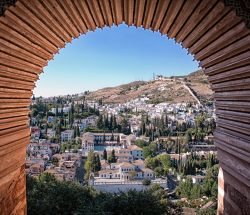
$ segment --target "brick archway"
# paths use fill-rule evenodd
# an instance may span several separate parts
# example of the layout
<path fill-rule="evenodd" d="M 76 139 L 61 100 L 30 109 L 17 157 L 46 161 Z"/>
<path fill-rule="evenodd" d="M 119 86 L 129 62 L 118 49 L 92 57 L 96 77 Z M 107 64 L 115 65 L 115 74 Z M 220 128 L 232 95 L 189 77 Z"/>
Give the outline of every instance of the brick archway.
<path fill-rule="evenodd" d="M 250 31 L 241 17 L 237 16 L 234 8 L 227 6 L 220 0 L 99 0 L 35 0 L 31 1 L 21 0 L 11 0 L 14 5 L 10 6 L 0 18 L 0 214 L 26 214 L 25 179 L 24 165 L 26 147 L 29 142 L 28 116 L 30 100 L 35 83 L 47 62 L 68 42 L 77 37 L 88 32 L 105 26 L 118 25 L 124 22 L 128 25 L 140 26 L 154 31 L 158 31 L 174 39 L 190 52 L 205 70 L 215 94 L 216 113 L 218 117 L 217 128 L 215 135 L 215 141 L 218 148 L 218 155 L 221 167 L 219 178 L 218 213 L 223 214 L 246 214 L 249 209 L 250 201 L 250 85 Z"/>

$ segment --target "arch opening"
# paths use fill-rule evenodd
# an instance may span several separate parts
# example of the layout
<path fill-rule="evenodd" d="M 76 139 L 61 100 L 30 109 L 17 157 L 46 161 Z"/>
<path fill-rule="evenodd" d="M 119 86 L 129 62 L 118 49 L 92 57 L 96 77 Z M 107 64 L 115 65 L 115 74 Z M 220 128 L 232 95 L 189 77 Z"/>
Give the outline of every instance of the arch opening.
<path fill-rule="evenodd" d="M 81 43 L 77 39 L 77 44 L 71 44 L 71 46 L 81 46 L 78 48 L 82 49 L 83 48 Z M 169 46 L 176 46 L 176 44 L 172 43 L 166 43 L 165 38 L 161 45 L 165 44 Z M 182 74 L 177 74 L 173 72 L 170 73 L 165 75 L 171 76 L 177 75 L 181 75 Z M 63 62 L 63 60 L 66 64 L 65 60 L 67 60 L 67 58 L 61 58 L 59 61 L 59 62 Z M 60 55 L 69 56 L 69 53 L 60 53 Z M 102 68 L 102 71 L 98 71 L 96 72 L 98 75 L 98 72 L 104 72 L 105 74 L 105 68 Z M 75 61 L 70 60 L 71 64 L 72 64 L 79 59 L 75 59 Z M 92 44 L 90 45 L 96 44 L 97 46 L 96 41 L 91 41 Z M 180 56 L 179 62 L 182 62 L 187 63 L 184 61 L 182 61 L 182 60 Z M 70 53 L 72 53 L 73 51 L 77 51 L 73 48 L 72 48 Z M 49 64 L 47 71 L 45 72 L 55 72 L 53 71 L 49 71 Z M 150 73 L 150 79 L 152 79 L 153 73 Z M 133 34 L 134 33 L 140 30 L 136 29 L 135 28 L 135 32 L 133 30 Z M 58 60 L 57 55 L 54 60 L 55 62 Z M 150 57 L 156 53 L 152 53 L 148 55 L 150 56 Z M 175 53 L 172 52 L 171 54 L 173 58 L 175 57 L 173 57 Z M 191 57 L 187 59 L 186 60 L 192 61 Z M 175 51 L 184 51 L 182 50 L 178 47 L 179 49 Z M 63 74 L 63 72 L 68 72 L 66 71 L 60 71 L 61 74 Z M 116 29 L 112 29 L 108 32 L 111 33 L 111 31 L 115 30 Z M 152 35 L 155 37 L 159 37 L 159 35 Z M 151 37 L 147 40 L 150 41 L 151 41 L 152 38 Z M 88 40 L 85 37 L 81 39 Z M 122 33 L 128 33 L 127 31 L 125 32 L 122 31 Z M 138 42 L 135 38 L 135 43 Z M 87 52 L 89 51 L 85 49 L 84 51 Z M 127 62 L 128 61 L 127 59 L 123 59 Z M 71 75 L 74 75 L 74 72 L 72 72 Z M 88 79 L 88 78 L 87 74 L 85 78 Z M 103 39 L 106 39 L 104 35 L 101 35 L 105 38 Z M 187 54 L 185 53 L 184 53 L 182 55 L 182 56 Z M 129 82 L 126 82 L 123 84 L 127 84 Z M 142 36 L 144 36 L 140 34 L 140 38 Z M 129 47 L 130 50 L 133 47 Z M 116 56 L 119 53 L 115 53 Z M 175 71 L 179 70 L 175 68 Z M 122 76 L 122 74 L 118 74 L 118 75 Z M 60 83 L 54 83 L 55 85 Z M 165 50 L 163 51 L 169 51 L 167 50 L 163 49 Z M 192 69 L 188 70 L 186 71 L 192 71 L 190 70 Z M 114 36 L 118 36 L 120 35 L 116 35 Z M 113 38 L 111 39 L 111 43 Z M 135 47 L 133 48 L 137 48 L 139 47 Z M 85 58 L 80 57 L 83 59 Z M 120 27 L 119 25 L 118 29 Z M 126 26 L 125 26 L 126 28 L 128 27 Z M 121 41 L 117 42 L 120 43 L 120 42 Z M 106 45 L 109 46 L 109 45 L 110 44 Z M 67 47 L 65 48 L 70 48 L 68 47 Z M 110 54 L 109 51 L 108 54 Z M 74 58 L 74 56 L 71 57 Z M 112 56 L 109 57 L 112 58 Z M 123 58 L 123 56 L 120 57 Z M 130 57 L 133 58 L 133 56 Z M 94 59 L 99 59 L 97 58 L 96 58 Z M 138 63 L 139 65 L 141 64 L 139 63 Z M 67 68 L 64 69 L 67 70 Z M 156 71 L 158 71 L 157 68 Z M 110 46 L 109 48 L 111 49 Z M 63 67 L 65 66 L 64 64 Z M 153 67 L 155 66 L 154 64 Z M 164 93 L 163 91 L 162 94 Z M 69 93 L 65 94 L 66 95 Z M 191 97 L 190 100 L 192 99 Z M 116 48 L 118 48 L 117 46 Z M 66 49 L 65 51 L 67 51 Z M 76 54 L 78 54 L 77 52 Z M 159 57 L 158 55 L 157 57 Z M 103 56 L 102 58 L 104 58 Z M 46 73 L 45 75 L 47 75 Z M 164 75 L 166 74 L 162 74 Z M 111 76 L 110 78 L 112 78 Z M 150 34 L 151 36 L 151 33 Z M 127 35 L 126 36 L 127 38 Z M 59 58 L 59 55 L 58 56 Z M 99 87 L 98 88 L 99 90 Z M 60 114 L 60 111 L 59 112 Z"/>

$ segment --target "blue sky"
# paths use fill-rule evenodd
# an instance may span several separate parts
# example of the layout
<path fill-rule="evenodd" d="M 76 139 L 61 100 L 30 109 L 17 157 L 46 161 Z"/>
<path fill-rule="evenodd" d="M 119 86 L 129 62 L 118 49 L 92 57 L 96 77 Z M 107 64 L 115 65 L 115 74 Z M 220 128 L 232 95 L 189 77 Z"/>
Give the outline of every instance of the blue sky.
<path fill-rule="evenodd" d="M 160 33 L 153 32 L 149 30 L 145 30 L 141 28 L 129 27 L 123 24 L 119 26 L 114 26 L 110 28 L 98 29 L 94 32 L 90 32 L 75 39 L 59 52 L 48 64 L 44 69 L 44 73 L 41 74 L 34 91 L 35 96 L 51 96 L 71 94 L 83 92 L 86 90 L 94 90 L 110 86 L 115 86 L 137 80 L 149 80 L 153 78 L 153 73 L 167 76 L 187 74 L 198 69 L 198 62 L 193 61 L 193 56 L 187 54 L 187 50 L 183 49 L 180 45 L 169 39 L 165 36 L 161 36 Z"/>

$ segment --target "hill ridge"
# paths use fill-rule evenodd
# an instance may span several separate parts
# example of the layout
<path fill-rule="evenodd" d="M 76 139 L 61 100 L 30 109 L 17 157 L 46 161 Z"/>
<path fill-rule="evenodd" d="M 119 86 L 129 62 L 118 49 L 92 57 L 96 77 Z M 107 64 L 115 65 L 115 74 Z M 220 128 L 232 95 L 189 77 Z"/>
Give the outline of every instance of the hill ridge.
<path fill-rule="evenodd" d="M 90 100 L 103 100 L 104 103 L 124 103 L 131 100 L 138 98 L 147 97 L 149 98 L 149 103 L 154 103 L 156 104 L 162 102 L 176 103 L 181 102 L 189 102 L 200 103 L 197 101 L 204 102 L 212 99 L 213 93 L 208 82 L 207 78 L 202 70 L 198 70 L 189 74 L 185 76 L 173 76 L 169 77 L 157 76 L 157 80 L 143 81 L 135 81 L 117 86 L 113 87 L 108 87 L 97 90 L 89 93 L 86 98 Z M 187 89 L 189 87 L 190 91 Z"/>

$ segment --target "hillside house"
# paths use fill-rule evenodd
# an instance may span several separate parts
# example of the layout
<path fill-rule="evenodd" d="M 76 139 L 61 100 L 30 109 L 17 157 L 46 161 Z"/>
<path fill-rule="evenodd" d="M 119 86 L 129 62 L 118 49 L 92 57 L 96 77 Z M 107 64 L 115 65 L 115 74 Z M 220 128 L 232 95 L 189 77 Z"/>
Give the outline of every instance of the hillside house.
<path fill-rule="evenodd" d="M 74 130 L 66 130 L 62 132 L 61 133 L 61 141 L 63 142 L 67 142 L 73 140 L 74 136 Z"/>

